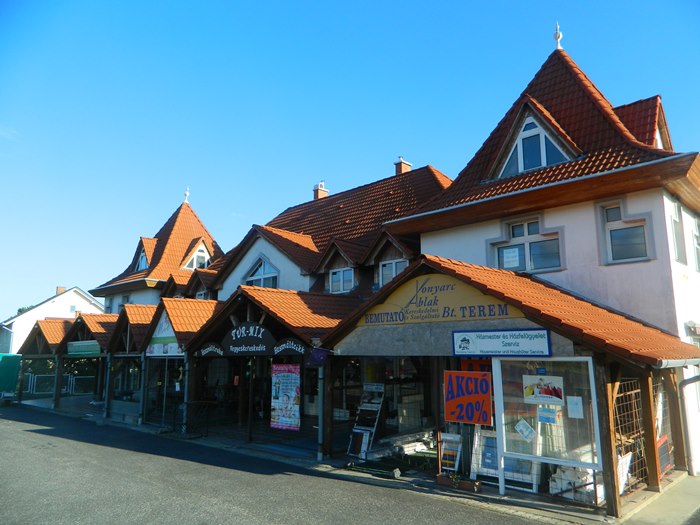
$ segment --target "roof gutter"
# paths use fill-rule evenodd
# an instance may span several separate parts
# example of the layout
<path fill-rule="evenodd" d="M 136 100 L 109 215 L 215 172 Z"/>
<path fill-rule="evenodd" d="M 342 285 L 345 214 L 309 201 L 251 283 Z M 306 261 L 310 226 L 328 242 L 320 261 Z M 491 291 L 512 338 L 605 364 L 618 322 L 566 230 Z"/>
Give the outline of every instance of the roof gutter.
<path fill-rule="evenodd" d="M 675 368 L 687 366 L 696 366 L 700 365 L 700 358 L 692 358 L 694 359 L 676 360 L 659 360 L 656 365 L 653 366 L 653 368 L 658 369 L 662 369 Z"/>
<path fill-rule="evenodd" d="M 617 173 L 659 164 L 671 160 L 677 160 L 689 156 L 695 156 L 699 153 L 688 153 L 678 154 L 655 160 L 597 173 L 550 183 L 512 192 L 485 198 L 444 208 L 433 210 L 388 221 L 384 224 L 391 224 L 421 218 L 471 206 L 508 197 L 527 193 L 574 182 L 591 179 Z"/>

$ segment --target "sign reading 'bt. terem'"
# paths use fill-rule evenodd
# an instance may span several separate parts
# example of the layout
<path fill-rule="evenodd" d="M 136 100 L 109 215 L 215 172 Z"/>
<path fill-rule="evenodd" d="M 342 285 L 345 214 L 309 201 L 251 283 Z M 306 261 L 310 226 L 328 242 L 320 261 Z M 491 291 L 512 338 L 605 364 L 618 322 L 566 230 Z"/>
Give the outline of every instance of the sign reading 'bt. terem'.
<path fill-rule="evenodd" d="M 491 296 L 482 293 L 475 288 L 450 276 L 439 274 L 430 274 L 418 277 L 403 284 L 382 304 L 375 306 L 366 313 L 358 324 L 371 326 L 439 322 L 520 318 L 524 317 L 523 313 L 518 309 Z"/>

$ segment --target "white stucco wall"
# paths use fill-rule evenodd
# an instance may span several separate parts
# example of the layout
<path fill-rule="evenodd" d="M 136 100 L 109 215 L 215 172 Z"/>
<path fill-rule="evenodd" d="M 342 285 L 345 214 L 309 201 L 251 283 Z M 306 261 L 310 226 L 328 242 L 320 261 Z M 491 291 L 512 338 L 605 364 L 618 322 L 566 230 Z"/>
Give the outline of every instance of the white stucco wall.
<path fill-rule="evenodd" d="M 236 267 L 225 280 L 218 296 L 218 300 L 225 300 L 229 298 L 243 281 L 259 259 L 264 256 L 279 272 L 277 288 L 302 291 L 308 291 L 311 285 L 311 278 L 307 275 L 302 275 L 299 267 L 295 264 L 281 251 L 264 239 L 258 238 L 242 258 Z"/>
<path fill-rule="evenodd" d="M 600 224 L 596 220 L 600 203 L 589 202 L 547 210 L 542 215 L 541 230 L 556 229 L 561 230 L 560 247 L 563 269 L 555 272 L 537 273 L 538 277 L 592 300 L 623 311 L 674 333 L 678 333 L 671 273 L 664 196 L 661 190 L 650 190 L 625 196 L 625 208 L 628 215 L 648 214 L 651 218 L 647 225 L 654 248 L 653 258 L 643 262 L 616 264 L 603 264 L 599 246 Z M 501 221 L 486 222 L 421 235 L 421 249 L 423 253 L 442 256 L 477 264 L 495 266 L 495 254 L 487 241 L 502 236 Z"/>
<path fill-rule="evenodd" d="M 161 289 L 149 288 L 140 290 L 125 292 L 110 296 L 104 297 L 105 305 L 109 304 L 109 299 L 112 298 L 112 305 L 111 312 L 107 313 L 120 313 L 124 296 L 128 295 L 128 304 L 157 305 L 160 301 L 161 293 Z"/>
<path fill-rule="evenodd" d="M 74 288 L 69 290 L 40 304 L 11 321 L 11 338 L 10 353 L 17 353 L 37 321 L 47 318 L 75 318 L 78 313 L 103 313 L 102 305 L 96 299 L 87 297 Z"/>

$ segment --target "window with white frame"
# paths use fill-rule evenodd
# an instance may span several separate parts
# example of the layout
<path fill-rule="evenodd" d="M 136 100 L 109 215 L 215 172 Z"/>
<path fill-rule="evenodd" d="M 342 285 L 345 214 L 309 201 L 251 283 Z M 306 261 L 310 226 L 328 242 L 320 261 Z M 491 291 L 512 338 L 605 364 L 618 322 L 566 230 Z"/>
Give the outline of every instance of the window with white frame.
<path fill-rule="evenodd" d="M 683 264 L 687 264 L 687 257 L 686 253 L 684 229 L 683 225 L 682 210 L 679 203 L 674 203 L 673 208 L 673 212 L 671 216 L 671 221 L 673 232 L 674 253 L 676 261 L 677 261 Z"/>
<path fill-rule="evenodd" d="M 532 117 L 527 117 L 523 123 L 522 127 L 499 177 L 504 178 L 512 177 L 522 172 L 566 161 L 567 157 L 548 135 L 538 122 Z"/>
<path fill-rule="evenodd" d="M 348 292 L 354 287 L 354 274 L 352 268 L 338 268 L 330 271 L 330 289 L 331 293 L 341 293 Z"/>
<path fill-rule="evenodd" d="M 207 251 L 204 247 L 200 247 L 193 256 L 184 268 L 191 269 L 200 268 L 205 268 L 209 265 L 210 259 L 209 255 Z"/>
<path fill-rule="evenodd" d="M 195 297 L 197 299 L 201 300 L 205 300 L 209 299 L 209 293 L 207 289 L 206 288 L 202 288 L 196 292 Z"/>
<path fill-rule="evenodd" d="M 495 243 L 497 263 L 498 268 L 514 271 L 542 271 L 553 270 L 561 268 L 560 240 L 558 231 L 551 231 L 547 232 L 541 231 L 539 218 L 515 222 L 505 224 L 507 230 L 506 239 Z"/>
<path fill-rule="evenodd" d="M 382 286 L 389 282 L 397 275 L 403 271 L 408 265 L 408 261 L 404 259 L 398 259 L 396 260 L 384 261 L 380 263 L 379 276 L 379 285 Z"/>
<path fill-rule="evenodd" d="M 244 281 L 246 285 L 270 288 L 277 288 L 278 284 L 279 270 L 264 258 L 260 258 L 251 269 Z"/>
<path fill-rule="evenodd" d="M 700 219 L 696 218 L 694 221 L 694 230 L 693 234 L 694 240 L 694 246 L 695 258 L 696 270 L 700 272 Z"/>
<path fill-rule="evenodd" d="M 139 271 L 148 268 L 148 264 L 147 259 L 145 252 L 146 251 L 142 249 L 139 256 L 138 260 L 136 264 L 135 271 Z"/>
<path fill-rule="evenodd" d="M 608 262 L 631 262 L 649 259 L 646 226 L 646 220 L 642 218 L 631 219 L 624 217 L 621 203 L 615 203 L 603 207 L 602 211 L 605 231 L 605 238 Z"/>

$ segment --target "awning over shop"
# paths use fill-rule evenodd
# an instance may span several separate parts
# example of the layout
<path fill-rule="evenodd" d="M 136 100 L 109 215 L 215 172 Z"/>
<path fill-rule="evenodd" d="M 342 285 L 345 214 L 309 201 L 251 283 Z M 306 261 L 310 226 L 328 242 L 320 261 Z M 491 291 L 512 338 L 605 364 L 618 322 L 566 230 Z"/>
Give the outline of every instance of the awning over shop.
<path fill-rule="evenodd" d="M 0 392 L 14 392 L 17 386 L 17 382 L 21 364 L 21 356 L 16 354 L 0 354 Z"/>

